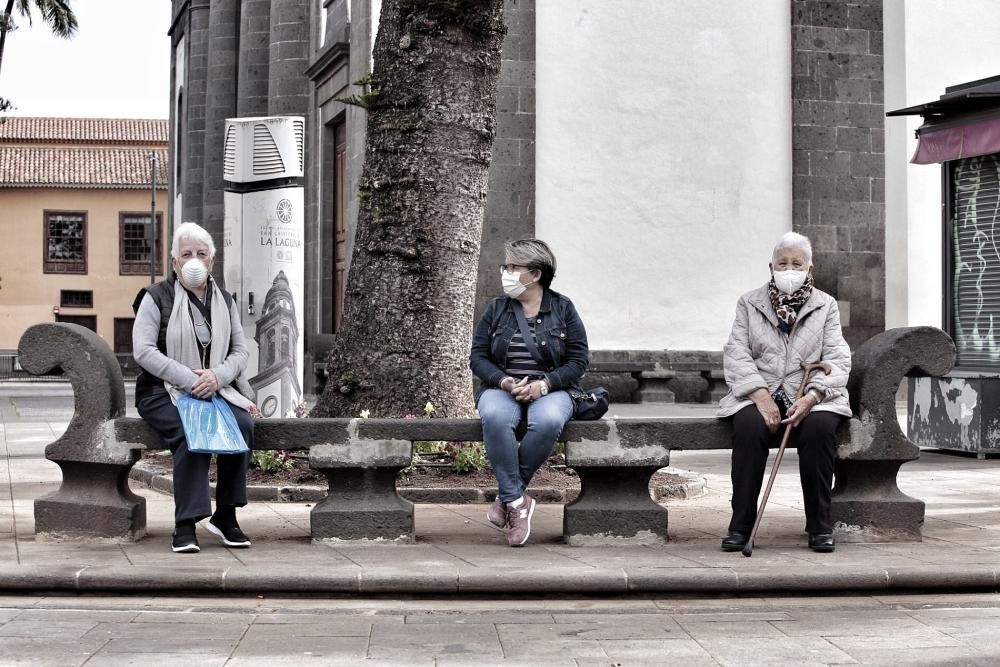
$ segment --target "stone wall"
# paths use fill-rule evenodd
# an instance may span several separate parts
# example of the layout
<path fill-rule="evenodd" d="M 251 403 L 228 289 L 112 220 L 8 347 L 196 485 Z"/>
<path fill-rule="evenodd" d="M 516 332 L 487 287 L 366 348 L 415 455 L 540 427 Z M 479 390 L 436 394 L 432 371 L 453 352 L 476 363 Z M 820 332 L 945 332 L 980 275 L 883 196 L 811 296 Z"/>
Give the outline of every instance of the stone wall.
<path fill-rule="evenodd" d="M 883 92 L 883 17 L 881 0 L 840 1 L 792 0 L 793 204 L 793 227 L 813 240 L 816 285 L 839 299 L 846 340 L 854 347 L 884 329 L 885 297 L 884 115 Z"/>
<path fill-rule="evenodd" d="M 489 174 L 487 203 L 484 221 L 476 301 L 477 318 L 487 303 L 500 293 L 498 265 L 503 262 L 504 241 L 535 236 L 535 0 L 506 0 L 504 17 L 507 28 L 502 54 L 501 70 L 497 93 L 497 131 Z"/>

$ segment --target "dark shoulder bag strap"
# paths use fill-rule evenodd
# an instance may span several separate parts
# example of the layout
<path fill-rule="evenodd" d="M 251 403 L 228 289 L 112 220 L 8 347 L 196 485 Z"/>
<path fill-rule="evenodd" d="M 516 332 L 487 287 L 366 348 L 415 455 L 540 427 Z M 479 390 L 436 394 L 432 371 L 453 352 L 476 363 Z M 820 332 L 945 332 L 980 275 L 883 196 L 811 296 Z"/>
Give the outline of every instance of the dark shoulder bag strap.
<path fill-rule="evenodd" d="M 537 347 L 533 336 L 530 331 L 525 318 L 521 304 L 516 300 L 512 300 L 512 307 L 518 322 L 519 328 L 527 348 L 532 357 L 540 366 L 543 370 L 547 366 L 540 353 Z"/>

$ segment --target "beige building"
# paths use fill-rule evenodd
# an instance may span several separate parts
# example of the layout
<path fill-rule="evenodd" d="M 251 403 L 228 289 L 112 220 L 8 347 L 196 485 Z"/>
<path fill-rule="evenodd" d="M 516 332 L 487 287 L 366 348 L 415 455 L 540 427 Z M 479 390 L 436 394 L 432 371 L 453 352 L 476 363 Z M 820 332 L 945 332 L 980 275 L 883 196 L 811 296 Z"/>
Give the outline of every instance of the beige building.
<path fill-rule="evenodd" d="M 151 151 L 157 156 L 157 280 L 162 279 L 169 246 L 163 241 L 166 203 L 168 123 L 164 120 L 9 117 L 0 126 L 0 351 L 16 349 L 20 336 L 32 324 L 49 321 L 73 322 L 94 329 L 119 354 L 131 353 L 132 302 L 138 290 L 150 282 Z"/>

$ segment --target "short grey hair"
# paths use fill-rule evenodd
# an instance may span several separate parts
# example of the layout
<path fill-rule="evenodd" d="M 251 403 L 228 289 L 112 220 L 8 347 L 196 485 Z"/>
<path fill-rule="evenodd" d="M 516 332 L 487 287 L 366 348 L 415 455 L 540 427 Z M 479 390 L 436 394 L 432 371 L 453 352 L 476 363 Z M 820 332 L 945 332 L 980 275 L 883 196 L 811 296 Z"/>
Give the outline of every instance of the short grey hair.
<path fill-rule="evenodd" d="M 807 265 L 812 267 L 812 248 L 809 238 L 801 234 L 791 231 L 784 233 L 775 246 L 772 253 L 772 261 L 776 258 L 778 251 L 784 249 L 797 249 L 802 251 Z"/>
<path fill-rule="evenodd" d="M 525 266 L 530 270 L 539 270 L 541 274 L 540 283 L 545 288 L 549 287 L 554 277 L 556 269 L 556 259 L 551 249 L 545 242 L 538 239 L 525 239 L 516 241 L 508 241 L 505 245 L 505 253 L 512 263 Z"/>
<path fill-rule="evenodd" d="M 196 223 L 192 222 L 184 222 L 176 228 L 173 235 L 171 251 L 171 257 L 178 257 L 180 253 L 180 245 L 183 240 L 189 240 L 201 243 L 207 246 L 210 257 L 214 257 L 216 250 L 214 242 L 210 234 L 202 227 Z"/>

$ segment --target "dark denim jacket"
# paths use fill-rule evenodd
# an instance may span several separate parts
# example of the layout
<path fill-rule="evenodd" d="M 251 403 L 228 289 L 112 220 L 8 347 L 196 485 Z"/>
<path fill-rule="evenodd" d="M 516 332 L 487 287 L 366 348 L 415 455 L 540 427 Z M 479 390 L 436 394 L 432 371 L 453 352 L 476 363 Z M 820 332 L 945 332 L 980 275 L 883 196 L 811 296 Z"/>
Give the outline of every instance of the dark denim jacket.
<path fill-rule="evenodd" d="M 545 290 L 535 323 L 536 345 L 545 362 L 545 377 L 552 390 L 571 389 L 580 390 L 579 383 L 589 364 L 589 350 L 585 328 L 572 302 L 564 296 L 552 290 Z M 495 299 L 484 312 L 475 330 L 470 356 L 470 367 L 481 383 L 476 393 L 476 402 L 484 389 L 498 387 L 507 374 L 504 370 L 509 342 L 519 327 L 512 306 L 513 299 L 503 296 Z"/>

